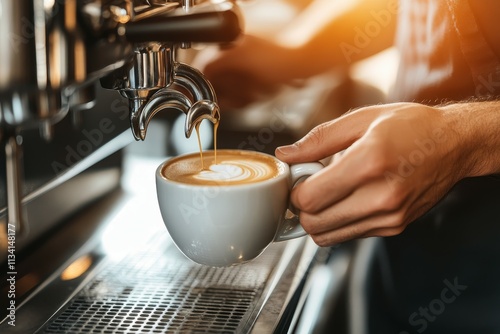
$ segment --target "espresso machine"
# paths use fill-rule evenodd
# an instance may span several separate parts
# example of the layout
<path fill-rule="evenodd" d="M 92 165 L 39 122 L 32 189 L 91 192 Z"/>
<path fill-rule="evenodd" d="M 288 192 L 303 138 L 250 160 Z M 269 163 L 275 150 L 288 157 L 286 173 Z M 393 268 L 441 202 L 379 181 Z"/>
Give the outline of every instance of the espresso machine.
<path fill-rule="evenodd" d="M 202 121 L 217 122 L 221 116 L 215 92 L 201 72 L 181 60 L 181 54 L 196 44 L 228 44 L 236 40 L 244 28 L 239 6 L 234 0 L 1 0 L 0 7 L 0 139 L 3 148 L 0 163 L 0 261 L 2 268 L 0 333 L 71 333 L 256 332 L 286 332 L 292 323 L 297 323 L 297 305 L 305 304 L 300 295 L 315 264 L 329 262 L 331 250 L 318 248 L 307 238 L 272 245 L 257 261 L 235 268 L 205 268 L 185 260 L 169 240 L 164 227 L 154 231 L 143 241 L 137 233 L 137 226 L 147 220 L 162 220 L 135 214 L 151 204 L 155 211 L 154 200 L 139 200 L 123 191 L 124 148 L 137 141 L 144 141 L 152 119 L 184 114 L 184 134 L 187 138 Z M 140 244 L 140 251 L 115 259 L 108 253 L 110 243 L 122 240 L 127 251 Z M 339 256 L 340 273 L 346 271 L 346 257 Z M 132 239 L 115 234 L 124 232 Z"/>
<path fill-rule="evenodd" d="M 211 86 L 199 71 L 175 60 L 177 48 L 188 48 L 191 42 L 210 42 L 225 43 L 233 40 L 240 34 L 241 26 L 236 6 L 230 2 L 196 4 L 188 0 L 181 2 L 157 1 L 70 1 L 4 1 L 1 5 L 1 37 L 5 46 L 1 52 L 0 107 L 1 140 L 5 150 L 4 176 L 2 182 L 1 212 L 5 218 L 3 231 L 8 229 L 15 230 L 17 246 L 23 247 L 23 234 L 31 240 L 45 228 L 38 227 L 37 214 L 28 214 L 30 204 L 63 182 L 59 179 L 71 179 L 68 170 L 92 155 L 112 137 L 116 137 L 126 126 L 125 118 L 129 119 L 132 132 L 129 137 L 144 141 L 148 123 L 156 113 L 174 109 L 186 113 L 186 137 L 190 136 L 193 127 L 203 119 L 215 120 L 219 114 L 216 98 Z M 84 120 L 96 103 L 98 87 L 116 91 L 128 101 L 128 115 L 124 116 L 124 102 L 114 97 L 108 108 L 116 119 L 99 117 L 96 125 Z M 54 156 L 48 163 L 52 170 L 44 171 L 44 160 L 31 159 L 28 155 L 34 142 L 43 144 L 36 150 L 57 151 L 59 146 L 67 147 L 64 160 Z M 59 123 L 67 123 L 72 132 L 81 132 L 83 136 L 74 146 L 66 134 L 59 135 Z M 1 235 L 2 254 L 6 251 L 5 235 Z"/>

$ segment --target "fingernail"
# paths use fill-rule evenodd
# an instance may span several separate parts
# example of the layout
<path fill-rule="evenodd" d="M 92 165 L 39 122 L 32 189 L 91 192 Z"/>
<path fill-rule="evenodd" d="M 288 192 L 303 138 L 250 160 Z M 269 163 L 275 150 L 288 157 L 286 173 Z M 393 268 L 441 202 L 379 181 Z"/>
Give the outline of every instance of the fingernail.
<path fill-rule="evenodd" d="M 295 153 L 298 149 L 298 146 L 294 144 L 291 145 L 281 146 L 276 149 L 279 153 L 283 155 L 287 155 Z"/>

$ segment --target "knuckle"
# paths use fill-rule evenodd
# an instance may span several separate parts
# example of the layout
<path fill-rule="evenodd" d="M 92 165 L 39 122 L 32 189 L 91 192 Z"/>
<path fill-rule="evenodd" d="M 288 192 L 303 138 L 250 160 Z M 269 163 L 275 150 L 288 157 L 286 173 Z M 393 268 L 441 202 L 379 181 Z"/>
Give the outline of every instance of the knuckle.
<path fill-rule="evenodd" d="M 380 194 L 376 199 L 376 207 L 378 211 L 385 212 L 389 212 L 398 210 L 402 205 L 404 199 L 399 192 L 395 191 L 385 191 Z"/>
<path fill-rule="evenodd" d="M 363 173 L 363 177 L 366 179 L 373 179 L 381 177 L 387 169 L 387 165 L 385 162 L 385 160 L 380 157 L 372 157 L 368 159 L 367 158 L 364 168 Z"/>
<path fill-rule="evenodd" d="M 318 206 L 318 204 L 313 195 L 302 186 L 304 185 L 299 185 L 296 190 L 296 195 L 294 200 L 293 203 L 295 207 L 302 211 L 309 212 L 315 212 Z"/>
<path fill-rule="evenodd" d="M 346 231 L 346 236 L 343 238 L 346 240 L 352 240 L 360 237 L 365 235 L 369 230 L 365 225 L 359 224 L 352 224 Z"/>
<path fill-rule="evenodd" d="M 395 228 L 391 229 L 392 236 L 401 234 L 406 228 L 406 226 L 404 225 L 400 225 L 402 226 L 399 226 Z"/>
<path fill-rule="evenodd" d="M 334 243 L 324 234 L 318 234 L 316 235 L 311 235 L 311 237 L 316 244 L 321 247 L 325 247 L 330 246 Z"/>
<path fill-rule="evenodd" d="M 324 232 L 330 230 L 328 226 L 328 220 L 323 217 L 319 215 L 309 214 L 302 211 L 299 216 L 300 218 L 300 222 L 304 230 L 310 235 L 316 235 Z"/>
<path fill-rule="evenodd" d="M 310 131 L 308 133 L 304 138 L 304 140 L 299 141 L 297 144 L 300 146 L 304 145 L 306 142 L 310 145 L 313 146 L 318 145 L 324 141 L 325 139 L 325 135 L 328 125 L 328 123 L 323 123 L 315 127 Z"/>
<path fill-rule="evenodd" d="M 376 179 L 384 176 L 384 174 L 389 168 L 389 164 L 386 158 L 386 156 L 382 151 L 379 155 L 379 147 L 375 144 L 370 144 L 365 147 L 365 151 L 363 155 L 363 165 L 361 169 L 360 168 L 361 178 L 367 180 L 372 179 Z"/>
<path fill-rule="evenodd" d="M 387 156 L 387 152 L 382 152 L 378 153 L 379 148 L 376 149 L 378 150 L 374 150 L 370 160 L 368 162 L 368 166 L 371 171 L 373 176 L 378 178 L 384 176 L 384 173 L 391 169 L 392 162 L 389 156 Z"/>
<path fill-rule="evenodd" d="M 391 214 L 387 219 L 386 226 L 390 228 L 396 234 L 398 234 L 402 232 L 405 228 L 406 227 L 405 222 L 405 216 L 403 212 L 402 211 L 398 211 L 398 212 Z"/>
<path fill-rule="evenodd" d="M 377 236 L 384 237 L 388 237 L 395 236 L 400 234 L 404 231 L 406 227 L 405 225 L 403 225 L 399 226 L 390 228 L 387 228 L 377 233 Z"/>
<path fill-rule="evenodd" d="M 303 228 L 308 234 L 312 235 L 316 233 L 315 229 L 315 225 L 314 221 L 311 216 L 306 213 L 302 212 L 299 214 L 300 220 L 300 222 Z"/>

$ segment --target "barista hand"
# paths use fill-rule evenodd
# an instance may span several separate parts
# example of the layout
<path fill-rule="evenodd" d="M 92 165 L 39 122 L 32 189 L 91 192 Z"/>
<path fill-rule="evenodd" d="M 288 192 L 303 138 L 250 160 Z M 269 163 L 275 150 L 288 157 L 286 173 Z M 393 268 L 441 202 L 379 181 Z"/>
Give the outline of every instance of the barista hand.
<path fill-rule="evenodd" d="M 438 108 L 411 103 L 402 103 L 376 106 L 363 108 L 318 126 L 295 144 L 278 148 L 275 155 L 284 162 L 292 163 L 318 160 L 336 154 L 331 164 L 296 187 L 292 193 L 292 202 L 301 211 L 300 218 L 302 225 L 318 245 L 326 246 L 361 237 L 378 236 L 391 236 L 401 233 L 407 225 L 431 208 L 456 182 L 465 177 L 499 172 L 500 160 L 500 140 L 497 131 L 500 121 L 499 113 L 483 108 L 484 118 L 478 111 L 474 117 L 463 111 L 469 104 Z M 492 157 L 488 164 L 485 157 Z M 496 102 L 498 111 L 500 103 Z"/>

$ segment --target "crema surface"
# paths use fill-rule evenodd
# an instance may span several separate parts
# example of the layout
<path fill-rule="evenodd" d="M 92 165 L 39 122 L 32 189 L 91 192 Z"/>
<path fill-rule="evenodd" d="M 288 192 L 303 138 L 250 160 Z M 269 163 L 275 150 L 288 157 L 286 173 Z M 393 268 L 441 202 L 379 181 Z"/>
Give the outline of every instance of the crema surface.
<path fill-rule="evenodd" d="M 205 169 L 202 170 L 200 155 L 196 154 L 174 158 L 167 163 L 162 171 L 163 176 L 170 180 L 182 183 L 201 185 L 223 185 L 255 183 L 276 177 L 283 172 L 283 165 L 272 157 L 256 153 L 246 151 L 230 150 L 218 150 L 216 159 L 213 151 L 204 152 L 203 157 Z"/>

